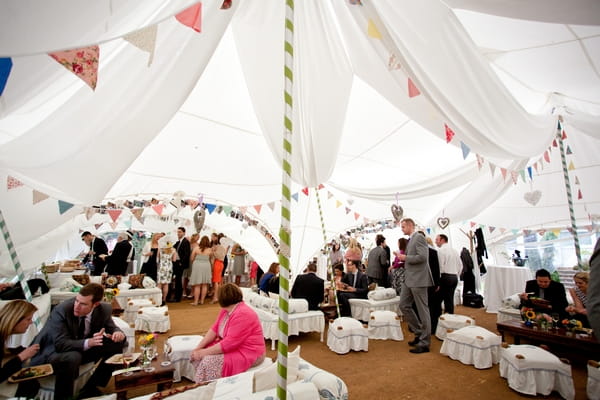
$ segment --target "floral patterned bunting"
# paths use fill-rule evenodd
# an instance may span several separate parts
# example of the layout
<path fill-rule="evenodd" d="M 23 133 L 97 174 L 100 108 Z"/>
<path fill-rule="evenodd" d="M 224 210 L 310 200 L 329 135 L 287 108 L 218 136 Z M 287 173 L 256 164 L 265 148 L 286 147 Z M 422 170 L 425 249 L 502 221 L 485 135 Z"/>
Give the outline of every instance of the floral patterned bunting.
<path fill-rule="evenodd" d="M 23 183 L 17 179 L 11 176 L 7 176 L 7 189 L 9 190 L 17 188 L 24 185 L 23 184 Z"/>
<path fill-rule="evenodd" d="M 79 49 L 68 50 L 51 53 L 49 55 L 68 70 L 81 79 L 94 90 L 96 88 L 98 76 L 99 50 L 99 46 L 97 45 Z"/>
<path fill-rule="evenodd" d="M 450 127 L 449 128 L 447 124 L 444 124 L 445 130 L 446 142 L 449 143 L 450 143 L 455 135 L 455 134 Z"/>

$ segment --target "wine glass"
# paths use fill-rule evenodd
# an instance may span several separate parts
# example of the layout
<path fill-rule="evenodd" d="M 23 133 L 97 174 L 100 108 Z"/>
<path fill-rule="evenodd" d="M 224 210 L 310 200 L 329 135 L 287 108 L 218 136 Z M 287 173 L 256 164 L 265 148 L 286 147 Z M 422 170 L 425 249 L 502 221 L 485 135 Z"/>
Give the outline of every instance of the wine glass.
<path fill-rule="evenodd" d="M 151 362 L 156 356 L 156 347 L 154 346 L 150 346 L 147 350 L 148 354 L 148 358 L 150 361 Z M 151 372 L 155 370 L 155 368 L 149 365 L 143 369 L 146 372 Z"/>
<path fill-rule="evenodd" d="M 163 366 L 167 366 L 171 364 L 170 357 L 171 351 L 172 353 L 172 348 L 171 344 L 167 341 L 165 341 L 163 347 L 163 353 L 164 359 L 162 363 L 160 364 Z"/>
<path fill-rule="evenodd" d="M 558 323 L 560 318 L 558 313 L 552 313 L 551 317 L 553 321 L 553 326 L 556 331 L 558 328 Z"/>
<path fill-rule="evenodd" d="M 131 352 L 127 351 L 128 352 L 123 353 L 122 357 L 123 367 L 126 369 L 128 369 L 133 361 L 133 356 Z M 127 371 L 122 374 L 125 376 L 129 376 L 133 374 L 133 372 L 131 371 Z"/>

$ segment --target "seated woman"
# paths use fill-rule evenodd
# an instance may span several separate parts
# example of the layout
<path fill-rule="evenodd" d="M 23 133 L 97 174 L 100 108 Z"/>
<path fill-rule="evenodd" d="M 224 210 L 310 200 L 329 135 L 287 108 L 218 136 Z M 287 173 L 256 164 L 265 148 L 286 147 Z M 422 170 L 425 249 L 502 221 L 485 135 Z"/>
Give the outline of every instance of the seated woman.
<path fill-rule="evenodd" d="M 266 351 L 262 328 L 257 315 L 252 309 L 243 302 L 243 296 L 241 290 L 234 283 L 227 283 L 220 287 L 217 300 L 222 308 L 214 324 L 191 354 L 190 359 L 196 370 L 195 377 L 195 382 L 200 383 L 245 372 L 251 367 L 258 365 L 264 361 Z"/>
<path fill-rule="evenodd" d="M 589 277 L 589 272 L 579 272 L 574 275 L 575 288 L 570 288 L 569 290 L 574 303 L 573 305 L 569 305 L 566 309 L 566 311 L 572 314 L 576 314 L 572 317 L 581 321 L 584 327 L 590 327 L 587 317 L 587 292 Z"/>
<path fill-rule="evenodd" d="M 279 284 L 278 280 L 279 268 L 279 263 L 274 262 L 270 265 L 269 269 L 261 278 L 259 285 L 259 289 L 263 292 L 267 294 L 270 292 L 278 293 L 278 288 Z M 274 284 L 277 279 L 277 285 Z"/>
<path fill-rule="evenodd" d="M 24 333 L 32 322 L 33 315 L 37 308 L 35 305 L 23 300 L 14 300 L 4 306 L 0 311 L 0 343 L 2 343 L 2 357 L 0 363 L 0 395 L 9 397 L 14 396 L 18 397 L 33 398 L 37 393 L 39 389 L 39 384 L 34 380 L 24 382 L 17 385 L 5 382 L 11 375 L 17 372 L 22 368 L 25 361 L 27 361 L 39 351 L 39 344 L 35 344 L 23 349 L 11 349 L 12 351 L 4 347 L 7 340 L 10 335 Z"/>

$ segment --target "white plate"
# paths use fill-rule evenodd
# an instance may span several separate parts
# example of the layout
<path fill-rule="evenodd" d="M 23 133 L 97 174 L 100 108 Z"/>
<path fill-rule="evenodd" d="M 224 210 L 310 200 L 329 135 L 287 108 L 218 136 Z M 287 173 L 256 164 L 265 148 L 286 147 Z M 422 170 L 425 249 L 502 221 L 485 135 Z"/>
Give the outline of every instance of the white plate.
<path fill-rule="evenodd" d="M 115 354 L 104 362 L 108 364 L 123 365 L 123 361 L 122 360 L 123 354 Z M 142 353 L 132 353 L 132 360 L 130 364 L 134 363 L 139 357 Z"/>

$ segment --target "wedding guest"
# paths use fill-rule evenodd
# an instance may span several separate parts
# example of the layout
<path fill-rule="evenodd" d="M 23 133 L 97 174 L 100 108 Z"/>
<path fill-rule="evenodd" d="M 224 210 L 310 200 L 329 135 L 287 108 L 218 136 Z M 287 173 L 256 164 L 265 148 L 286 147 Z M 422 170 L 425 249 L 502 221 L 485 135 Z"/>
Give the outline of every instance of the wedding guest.
<path fill-rule="evenodd" d="M 37 309 L 35 305 L 23 300 L 13 300 L 0 309 L 0 343 L 2 343 L 2 355 L 0 363 L 0 393 L 2 396 L 32 398 L 36 395 L 39 389 L 39 385 L 36 380 L 23 382 L 16 384 L 6 383 L 9 377 L 23 368 L 25 363 L 38 352 L 40 348 L 39 344 L 34 344 L 26 348 L 8 349 L 5 345 L 10 335 L 25 333 L 32 322 L 33 315 Z"/>
<path fill-rule="evenodd" d="M 408 242 L 406 238 L 400 238 L 398 241 L 398 251 L 393 252 L 395 257 L 391 266 L 389 270 L 390 281 L 391 287 L 396 290 L 397 295 L 400 295 L 401 286 L 404 281 L 404 269 L 405 265 L 404 261 L 400 260 L 399 255 L 406 254 L 406 249 Z"/>
<path fill-rule="evenodd" d="M 569 291 L 573 300 L 574 304 L 567 306 L 566 310 L 568 313 L 575 314 L 575 318 L 581 321 L 585 327 L 589 327 L 587 308 L 587 295 L 589 279 L 589 273 L 582 271 L 575 274 L 573 278 L 576 286 L 575 288 L 570 288 Z"/>
<path fill-rule="evenodd" d="M 194 257 L 191 255 L 194 251 L 199 245 L 199 241 L 200 237 L 199 233 L 193 233 L 189 239 L 190 247 L 190 267 L 184 270 L 183 275 L 183 297 L 189 298 L 193 298 L 193 294 L 191 292 L 189 281 L 192 271 L 191 265 L 192 265 Z"/>
<path fill-rule="evenodd" d="M 270 266 L 267 272 L 263 274 L 259 283 L 259 289 L 263 292 L 267 294 L 273 289 L 275 285 L 273 281 L 278 280 L 279 268 L 279 263 L 274 262 Z M 278 294 L 278 286 L 276 292 Z"/>
<path fill-rule="evenodd" d="M 159 250 L 159 256 L 160 264 L 157 273 L 157 287 L 162 290 L 162 302 L 161 306 L 165 305 L 170 286 L 174 276 L 173 263 L 177 257 L 177 253 L 173 247 L 172 243 L 167 242 L 166 247 Z"/>
<path fill-rule="evenodd" d="M 211 237 L 212 251 L 212 272 L 213 294 L 212 304 L 218 302 L 218 297 L 219 287 L 222 281 L 225 266 L 224 263 L 226 256 L 227 249 L 219 242 L 221 237 L 219 234 L 213 233 Z"/>
<path fill-rule="evenodd" d="M 324 280 L 316 275 L 317 269 L 317 265 L 314 263 L 309 263 L 307 267 L 307 272 L 297 276 L 291 291 L 292 298 L 302 298 L 306 299 L 309 305 L 309 310 L 319 310 L 319 304 L 323 302 L 324 296 Z"/>
<path fill-rule="evenodd" d="M 129 260 L 133 259 L 134 253 L 133 245 L 129 241 L 129 235 L 125 232 L 120 232 L 117 238 L 117 242 L 111 254 L 110 255 L 102 254 L 98 256 L 106 262 L 105 272 L 109 275 L 119 275 L 123 276 L 126 275 Z"/>
<path fill-rule="evenodd" d="M 0 300 L 6 300 L 25 299 L 25 295 L 21 285 L 21 281 L 16 283 L 0 283 Z M 44 279 L 35 278 L 27 281 L 27 284 L 32 295 L 35 295 L 38 291 L 45 295 L 49 290 L 47 284 Z"/>
<path fill-rule="evenodd" d="M 266 354 L 265 343 L 261 324 L 257 315 L 251 308 L 243 302 L 243 296 L 239 287 L 232 283 L 227 283 L 219 288 L 218 298 L 221 310 L 214 324 L 191 354 L 190 359 L 195 368 L 195 382 L 200 383 L 238 374 L 246 371 L 250 368 L 263 362 Z"/>
<path fill-rule="evenodd" d="M 193 288 L 193 300 L 192 305 L 204 304 L 205 299 L 208 291 L 208 286 L 212 279 L 212 271 L 210 262 L 210 258 L 212 254 L 212 250 L 208 236 L 203 236 L 200 241 L 199 245 L 195 248 L 191 255 L 192 263 L 191 269 L 192 273 L 190 277 L 190 283 Z"/>
<path fill-rule="evenodd" d="M 549 313 L 558 313 L 561 319 L 566 318 L 566 308 L 568 304 L 564 285 L 558 282 L 551 280 L 550 272 L 545 269 L 540 269 L 536 271 L 535 280 L 531 280 L 526 282 L 525 292 L 520 294 L 521 301 L 521 305 L 534 308 L 541 312 Z M 545 300 L 550 304 L 547 306 L 535 305 L 530 298 L 537 298 Z"/>
<path fill-rule="evenodd" d="M 587 294 L 588 302 L 588 319 L 592 328 L 597 338 L 600 335 L 596 332 L 600 332 L 600 238 L 596 242 L 592 255 L 589 260 L 590 270 L 590 276 Z"/>
<path fill-rule="evenodd" d="M 251 287 L 254 287 L 257 283 L 257 277 L 259 266 L 257 262 L 252 258 L 251 257 L 250 264 L 249 273 L 250 283 Z"/>
<path fill-rule="evenodd" d="M 81 262 L 85 264 L 91 265 L 91 275 L 99 276 L 103 273 L 106 265 L 104 258 L 108 253 L 108 248 L 104 240 L 91 234 L 89 231 L 84 231 L 81 236 L 82 240 L 89 248 L 89 250 Z"/>
<path fill-rule="evenodd" d="M 362 262 L 362 249 L 360 245 L 356 239 L 354 238 L 350 238 L 349 244 L 344 256 L 346 260 L 357 261 Z"/>
<path fill-rule="evenodd" d="M 343 263 L 344 255 L 343 251 L 341 249 L 341 245 L 334 240 L 332 240 L 331 244 L 331 248 L 330 257 L 331 265 L 334 265 L 339 263 Z"/>
<path fill-rule="evenodd" d="M 237 243 L 235 243 L 232 248 L 231 253 L 233 257 L 233 267 L 230 272 L 230 279 L 235 276 L 235 284 L 239 286 L 241 281 L 241 278 L 244 273 L 246 264 L 246 255 L 248 252 L 244 249 Z"/>
<path fill-rule="evenodd" d="M 143 258 L 143 262 L 142 267 L 140 272 L 151 278 L 156 282 L 157 281 L 158 261 L 159 244 L 159 240 L 166 235 L 163 233 L 154 233 L 152 237 L 151 241 L 145 245 L 142 251 Z"/>

